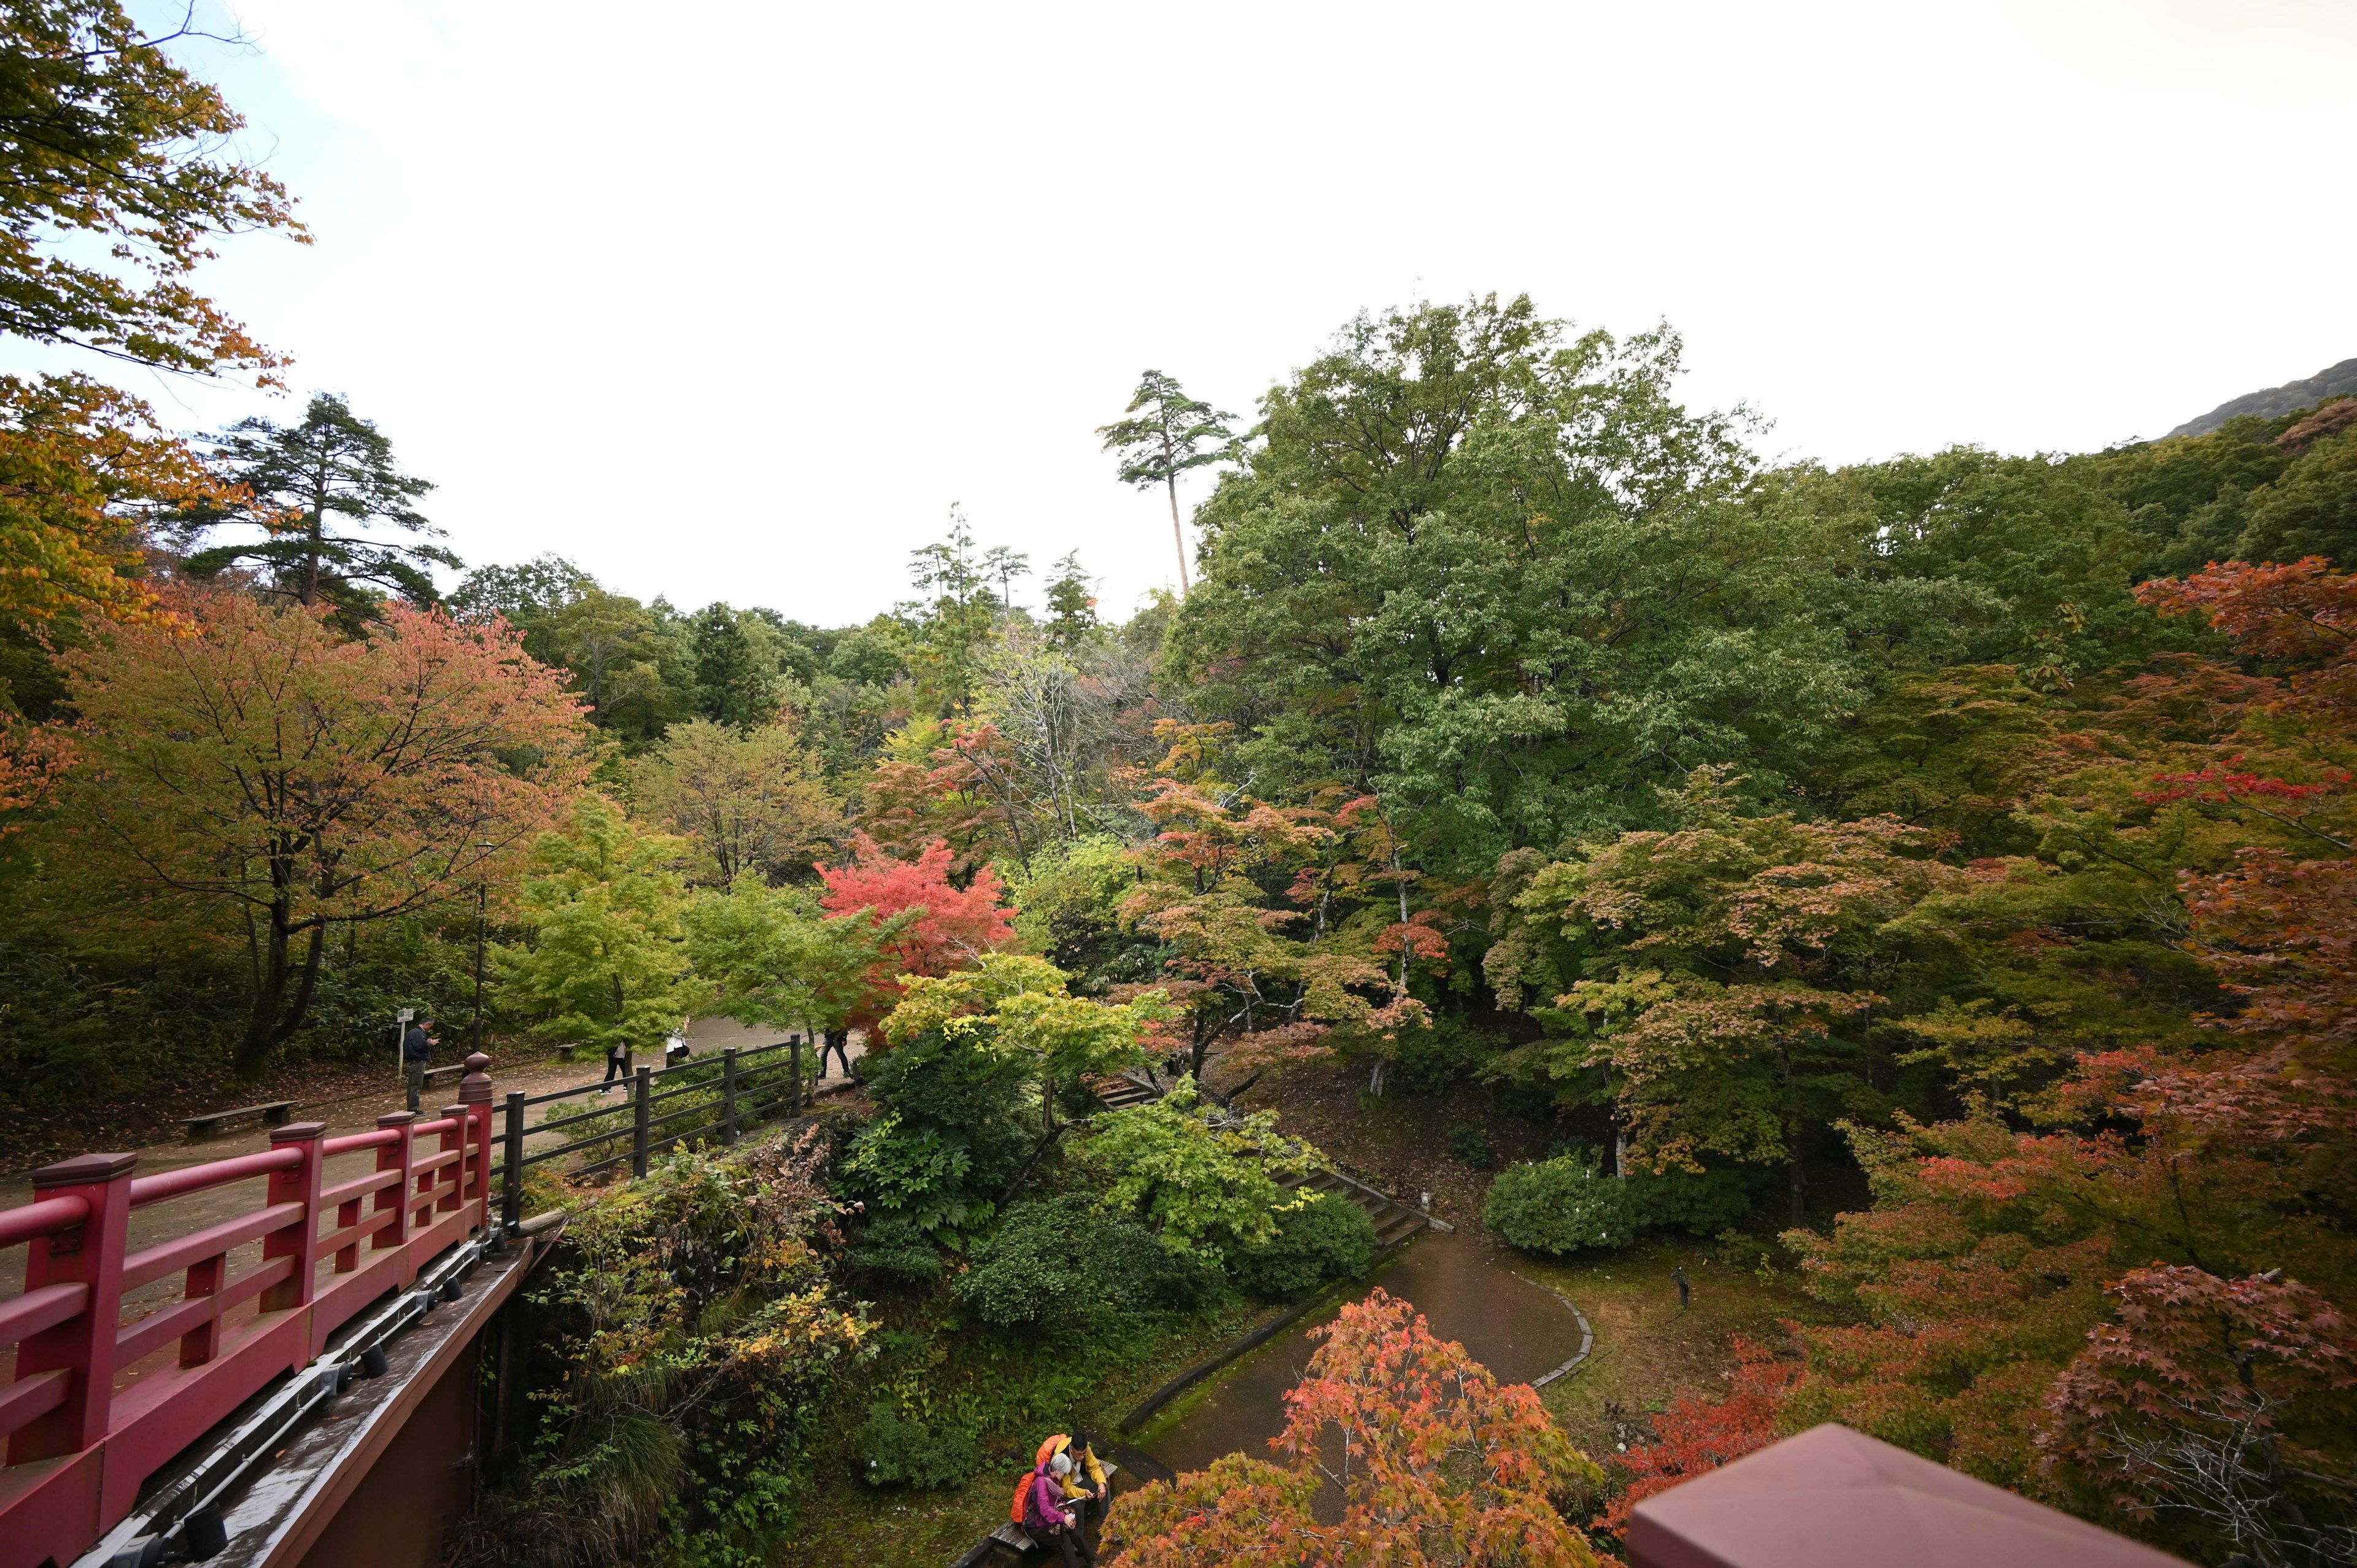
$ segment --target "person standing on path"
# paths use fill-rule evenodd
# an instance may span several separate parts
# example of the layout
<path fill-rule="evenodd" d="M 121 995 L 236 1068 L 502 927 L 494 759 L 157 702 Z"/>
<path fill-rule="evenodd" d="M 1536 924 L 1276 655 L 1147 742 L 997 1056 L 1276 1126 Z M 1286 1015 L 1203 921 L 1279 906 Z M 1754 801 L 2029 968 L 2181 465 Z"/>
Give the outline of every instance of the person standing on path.
<path fill-rule="evenodd" d="M 432 1033 L 437 1021 L 429 1015 L 413 1022 L 403 1036 L 402 1057 L 407 1089 L 407 1109 L 414 1113 L 420 1110 L 426 1072 L 436 1041 Z"/>
<path fill-rule="evenodd" d="M 1681 1312 L 1690 1308 L 1690 1281 L 1681 1262 L 1674 1271 L 1673 1278 L 1678 1291 Z"/>
<path fill-rule="evenodd" d="M 847 1049 L 850 1030 L 846 1027 L 824 1032 L 819 1056 L 818 1077 L 823 1079 L 826 1074 L 826 1065 L 829 1052 L 834 1052 L 840 1064 L 843 1076 L 847 1079 L 851 1075 Z"/>
<path fill-rule="evenodd" d="M 629 1084 L 630 1067 L 630 1052 L 627 1042 L 617 1039 L 609 1042 L 606 1058 L 606 1074 L 600 1084 L 601 1095 L 609 1091 L 616 1079 L 620 1079 L 627 1090 Z"/>

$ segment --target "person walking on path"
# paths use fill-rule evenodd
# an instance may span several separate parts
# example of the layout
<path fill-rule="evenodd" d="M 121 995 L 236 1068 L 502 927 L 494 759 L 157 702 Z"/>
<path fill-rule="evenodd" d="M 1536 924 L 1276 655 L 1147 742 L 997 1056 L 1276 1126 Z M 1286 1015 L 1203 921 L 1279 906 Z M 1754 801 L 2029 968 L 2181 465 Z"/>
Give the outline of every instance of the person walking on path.
<path fill-rule="evenodd" d="M 630 1050 L 626 1042 L 618 1039 L 609 1043 L 606 1058 L 606 1074 L 600 1084 L 601 1095 L 608 1091 L 619 1079 L 628 1090 L 630 1069 Z"/>
<path fill-rule="evenodd" d="M 847 1048 L 850 1030 L 846 1028 L 825 1031 L 819 1055 L 818 1076 L 823 1079 L 826 1075 L 826 1065 L 829 1052 L 834 1052 L 840 1064 L 843 1076 L 847 1079 L 851 1075 Z"/>
<path fill-rule="evenodd" d="M 412 1113 L 420 1111 L 425 1074 L 436 1041 L 432 1033 L 437 1021 L 429 1015 L 413 1022 L 403 1036 L 402 1058 L 407 1085 L 407 1108 Z"/>
<path fill-rule="evenodd" d="M 1674 1271 L 1673 1278 L 1678 1291 L 1681 1312 L 1690 1308 L 1690 1281 L 1681 1262 Z"/>

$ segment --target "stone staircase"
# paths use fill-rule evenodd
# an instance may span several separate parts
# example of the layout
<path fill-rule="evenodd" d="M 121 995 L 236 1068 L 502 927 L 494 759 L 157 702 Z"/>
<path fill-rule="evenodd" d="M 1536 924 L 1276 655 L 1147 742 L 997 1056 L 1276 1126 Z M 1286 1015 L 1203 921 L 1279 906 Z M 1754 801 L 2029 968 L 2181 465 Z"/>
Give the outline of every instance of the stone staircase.
<path fill-rule="evenodd" d="M 1120 1078 L 1104 1081 L 1096 1090 L 1097 1097 L 1106 1109 L 1116 1111 L 1160 1098 L 1161 1090 L 1132 1075 L 1125 1075 Z"/>
<path fill-rule="evenodd" d="M 1279 1177 L 1278 1185 L 1288 1187 L 1305 1186 L 1358 1205 L 1369 1214 L 1382 1251 L 1390 1252 L 1425 1229 L 1452 1229 L 1426 1213 L 1338 1172 L 1318 1168 L 1303 1176 Z M 1115 1111 L 1158 1099 L 1164 1090 L 1141 1076 L 1132 1073 L 1099 1083 L 1095 1094 L 1107 1110 Z"/>
<path fill-rule="evenodd" d="M 1365 1211 L 1373 1224 L 1379 1246 L 1387 1253 L 1425 1230 L 1440 1224 L 1426 1213 L 1337 1172 L 1322 1168 L 1310 1171 L 1306 1176 L 1278 1177 L 1278 1185 L 1288 1187 L 1306 1187 L 1356 1204 Z"/>

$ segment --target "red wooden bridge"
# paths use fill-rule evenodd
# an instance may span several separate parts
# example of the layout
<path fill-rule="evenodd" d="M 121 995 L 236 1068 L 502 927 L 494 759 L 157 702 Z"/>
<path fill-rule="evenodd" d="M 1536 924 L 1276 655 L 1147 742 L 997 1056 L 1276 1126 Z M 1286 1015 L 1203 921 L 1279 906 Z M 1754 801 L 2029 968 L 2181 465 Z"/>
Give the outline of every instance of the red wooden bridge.
<path fill-rule="evenodd" d="M 268 1150 L 142 1176 L 136 1155 L 87 1154 L 35 1173 L 36 1200 L 0 1213 L 0 1248 L 27 1247 L 22 1293 L 0 1305 L 0 1352 L 15 1351 L 0 1390 L 0 1434 L 7 1444 L 0 1478 L 0 1568 L 74 1563 L 143 1509 L 156 1528 L 112 1560 L 136 1563 L 218 1553 L 219 1503 L 202 1474 L 178 1488 L 179 1509 L 156 1509 L 152 1482 L 214 1430 L 325 1362 L 324 1373 L 278 1403 L 304 1406 L 386 1367 L 383 1341 L 458 1292 L 455 1267 L 426 1294 L 414 1289 L 429 1269 L 478 1262 L 498 1235 L 490 1204 L 494 1120 L 487 1058 L 470 1058 L 457 1105 L 430 1120 L 404 1112 L 380 1117 L 376 1130 L 329 1138 L 325 1123 L 301 1122 L 273 1129 Z M 126 1241 L 133 1211 L 264 1176 L 268 1180 L 259 1208 L 135 1251 Z M 126 1294 L 177 1278 L 177 1301 L 124 1322 Z M 331 1156 L 373 1150 L 374 1170 L 328 1185 L 324 1172 Z"/>

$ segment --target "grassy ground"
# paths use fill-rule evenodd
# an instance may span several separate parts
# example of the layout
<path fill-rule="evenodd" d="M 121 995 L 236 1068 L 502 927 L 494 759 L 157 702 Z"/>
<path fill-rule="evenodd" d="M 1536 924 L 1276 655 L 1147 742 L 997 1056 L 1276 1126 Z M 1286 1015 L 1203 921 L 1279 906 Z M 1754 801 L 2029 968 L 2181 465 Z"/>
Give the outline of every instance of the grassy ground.
<path fill-rule="evenodd" d="M 1565 1294 L 1587 1316 L 1596 1337 L 1595 1349 L 1583 1366 L 1543 1391 L 1544 1403 L 1577 1445 L 1600 1463 L 1651 1428 L 1648 1420 L 1683 1393 L 1712 1394 L 1724 1387 L 1721 1375 L 1735 1365 L 1729 1341 L 1738 1335 L 1779 1348 L 1790 1340 L 1782 1321 L 1825 1322 L 1825 1310 L 1803 1294 L 1791 1272 L 1744 1267 L 1727 1259 L 1714 1244 L 1661 1240 L 1592 1261 L 1524 1262 L 1523 1272 Z M 1693 1286 L 1691 1308 L 1681 1312 L 1671 1271 L 1683 1263 Z"/>
<path fill-rule="evenodd" d="M 1071 1411 L 1017 1433 L 992 1434 L 1022 1453 L 953 1490 L 921 1492 L 873 1489 L 844 1470 L 827 1474 L 800 1530 L 792 1561 L 801 1568 L 942 1568 L 1008 1517 L 1009 1497 L 1034 1445 L 1051 1432 L 1085 1424 L 1108 1436 L 1116 1420 L 1163 1382 L 1251 1327 L 1275 1310 L 1262 1303 L 1236 1302 L 1144 1331 L 1135 1351 L 1104 1372 Z M 946 1383 L 972 1370 L 945 1365 L 937 1371 Z"/>

